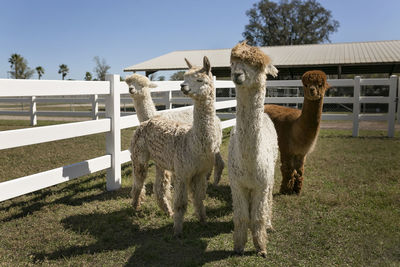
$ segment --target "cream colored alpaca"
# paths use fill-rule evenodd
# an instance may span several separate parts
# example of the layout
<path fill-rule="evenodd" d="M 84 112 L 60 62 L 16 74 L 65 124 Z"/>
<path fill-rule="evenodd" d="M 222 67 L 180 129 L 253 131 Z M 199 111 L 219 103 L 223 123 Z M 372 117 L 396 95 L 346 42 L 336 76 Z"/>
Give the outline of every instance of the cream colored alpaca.
<path fill-rule="evenodd" d="M 192 98 L 194 103 L 193 118 L 193 125 L 186 124 L 167 119 L 160 116 L 156 116 L 141 124 L 134 133 L 131 145 L 131 156 L 133 167 L 133 174 L 134 180 L 131 194 L 133 198 L 132 202 L 133 208 L 138 208 L 140 195 L 147 172 L 148 162 L 151 157 L 159 168 L 171 171 L 175 177 L 173 214 L 174 220 L 174 235 L 182 235 L 183 218 L 187 207 L 187 192 L 191 192 L 197 217 L 203 223 L 206 219 L 205 208 L 203 204 L 206 194 L 206 175 L 212 167 L 215 153 L 220 146 L 222 133 L 221 128 L 217 128 L 215 122 L 215 110 L 214 106 L 215 92 L 209 60 L 204 56 L 203 68 L 195 68 L 187 61 L 189 69 L 185 74 L 185 81 L 181 86 L 182 92 Z"/>
<path fill-rule="evenodd" d="M 147 77 L 137 74 L 132 74 L 126 78 L 125 82 L 128 84 L 130 94 L 132 98 L 137 115 L 140 122 L 143 122 L 157 115 L 157 111 L 151 96 L 150 88 L 155 88 L 158 86 L 151 82 Z M 160 169 L 156 166 L 156 177 L 153 189 L 158 205 L 167 215 L 172 216 L 173 212 L 170 204 L 171 196 L 170 187 L 171 189 L 171 176 L 170 172 Z M 171 111 L 167 113 L 162 113 L 161 116 L 176 121 L 189 124 L 193 124 L 193 109 L 182 111 Z M 214 171 L 214 184 L 217 185 L 221 177 L 224 166 L 225 165 L 218 148 L 218 152 L 215 154 Z M 217 116 L 215 119 L 216 127 L 221 128 L 220 124 L 220 120 Z M 139 201 L 144 200 L 145 194 L 143 191 Z M 207 180 L 211 174 L 212 168 L 207 176 Z"/>
<path fill-rule="evenodd" d="M 154 88 L 158 86 L 151 82 L 147 77 L 137 74 L 133 74 L 128 76 L 125 81 L 128 85 L 130 94 L 133 100 L 134 106 L 138 116 L 139 121 L 142 122 L 151 118 L 156 115 L 158 115 L 153 101 L 152 100 L 151 95 L 150 88 Z M 189 109 L 182 111 L 170 111 L 166 113 L 159 114 L 160 115 L 166 118 L 184 123 L 193 124 L 193 109 Z M 214 169 L 214 185 L 218 184 L 221 178 L 222 172 L 224 168 L 225 164 L 218 149 L 218 151 L 215 156 Z M 221 127 L 221 123 L 220 119 L 216 115 L 215 122 L 217 127 Z M 211 169 L 208 178 L 211 174 Z"/>
<path fill-rule="evenodd" d="M 235 46 L 231 52 L 231 76 L 235 84 L 237 101 L 236 114 L 236 126 L 231 132 L 229 148 L 228 169 L 233 202 L 234 240 L 234 252 L 242 255 L 247 239 L 247 231 L 250 226 L 254 245 L 259 255 L 266 257 L 267 228 L 272 228 L 271 222 L 272 212 L 272 193 L 274 181 L 274 170 L 278 152 L 277 135 L 272 121 L 264 112 L 263 106 L 266 90 L 266 74 L 277 75 L 277 69 L 270 63 L 270 59 L 256 47 L 251 47 L 244 42 Z"/>

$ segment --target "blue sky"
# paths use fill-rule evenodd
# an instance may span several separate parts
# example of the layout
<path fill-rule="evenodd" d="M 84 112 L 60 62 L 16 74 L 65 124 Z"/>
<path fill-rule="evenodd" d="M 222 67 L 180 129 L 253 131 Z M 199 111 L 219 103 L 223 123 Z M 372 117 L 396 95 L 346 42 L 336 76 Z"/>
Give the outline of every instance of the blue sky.
<path fill-rule="evenodd" d="M 60 64 L 67 64 L 70 70 L 66 78 L 83 79 L 86 71 L 93 72 L 94 65 L 93 57 L 98 56 L 104 58 L 111 67 L 110 73 L 125 75 L 122 68 L 177 50 L 231 48 L 242 38 L 242 33 L 248 21 L 245 12 L 258 0 L 204 0 L 200 1 L 178 0 L 139 0 L 123 1 L 117 0 L 109 1 L 71 0 L 67 1 L 45 0 L 0 0 L 1 7 L 0 12 L 0 78 L 7 78 L 7 73 L 10 69 L 8 59 L 12 53 L 19 53 L 27 59 L 30 67 L 34 68 L 39 65 L 44 67 L 45 73 L 42 79 L 62 79 L 57 70 Z M 400 1 L 396 0 L 319 0 L 325 8 L 332 11 L 333 18 L 340 22 L 339 31 L 330 36 L 332 43 L 345 42 L 388 40 L 400 40 L 399 14 Z"/>

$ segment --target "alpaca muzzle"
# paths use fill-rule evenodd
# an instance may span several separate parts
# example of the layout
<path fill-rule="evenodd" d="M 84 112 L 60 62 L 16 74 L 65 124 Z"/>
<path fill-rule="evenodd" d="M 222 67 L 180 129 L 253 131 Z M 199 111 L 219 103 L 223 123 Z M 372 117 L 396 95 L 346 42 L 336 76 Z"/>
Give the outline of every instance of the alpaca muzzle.
<path fill-rule="evenodd" d="M 236 72 L 234 73 L 233 74 L 233 80 L 235 84 L 243 84 L 244 80 L 245 80 L 245 76 L 243 72 Z"/>
<path fill-rule="evenodd" d="M 129 85 L 129 92 L 130 94 L 134 94 L 135 90 L 135 87 L 133 85 Z"/>
<path fill-rule="evenodd" d="M 313 97 L 318 95 L 318 94 L 317 90 L 315 86 L 310 86 L 309 90 L 310 94 L 310 96 L 312 96 Z"/>
<path fill-rule="evenodd" d="M 183 83 L 179 86 L 181 86 L 181 90 L 183 94 L 188 95 L 190 91 L 190 89 L 188 85 L 189 84 Z"/>

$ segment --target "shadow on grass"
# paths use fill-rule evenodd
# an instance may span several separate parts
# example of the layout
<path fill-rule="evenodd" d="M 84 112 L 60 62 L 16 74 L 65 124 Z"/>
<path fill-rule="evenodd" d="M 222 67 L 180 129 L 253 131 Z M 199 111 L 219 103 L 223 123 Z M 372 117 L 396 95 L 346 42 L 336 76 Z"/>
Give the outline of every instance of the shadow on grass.
<path fill-rule="evenodd" d="M 172 236 L 173 228 L 171 223 L 158 228 L 149 228 L 142 229 L 134 219 L 140 219 L 132 215 L 133 212 L 131 207 L 110 213 L 97 213 L 71 216 L 61 221 L 64 227 L 79 234 L 83 233 L 93 236 L 96 240 L 93 244 L 81 246 L 78 245 L 64 248 L 48 254 L 44 253 L 39 253 L 35 254 L 35 262 L 40 262 L 44 260 L 54 260 L 68 258 L 86 254 L 92 254 L 112 251 L 133 250 L 133 253 L 126 262 L 126 266 L 141 266 L 145 265 L 154 266 L 159 265 L 166 266 L 173 265 L 182 266 L 180 265 L 192 266 L 199 265 L 229 257 L 232 251 L 206 251 L 207 247 L 207 242 L 205 239 L 214 237 L 223 233 L 230 233 L 233 229 L 233 224 L 230 222 L 209 222 L 205 224 L 185 220 L 183 232 L 185 237 L 178 239 Z"/>
<path fill-rule="evenodd" d="M 86 178 L 79 178 L 76 180 L 71 181 L 67 184 L 60 186 L 47 188 L 30 194 L 32 198 L 26 200 L 25 198 L 17 201 L 12 201 L 11 204 L 5 207 L 1 207 L 0 210 L 8 211 L 12 208 L 19 207 L 21 211 L 8 217 L 0 219 L 0 222 L 5 222 L 24 217 L 32 213 L 40 210 L 45 206 L 49 205 L 46 198 L 59 194 L 63 196 L 50 202 L 53 204 L 61 204 L 73 206 L 79 206 L 85 203 L 95 201 L 104 201 L 118 198 L 119 197 L 129 197 L 130 188 L 123 188 L 111 192 L 105 191 L 105 180 L 104 182 L 105 174 L 103 173 L 99 173 Z M 90 192 L 91 191 L 98 191 L 99 193 L 78 197 L 80 193 Z"/>

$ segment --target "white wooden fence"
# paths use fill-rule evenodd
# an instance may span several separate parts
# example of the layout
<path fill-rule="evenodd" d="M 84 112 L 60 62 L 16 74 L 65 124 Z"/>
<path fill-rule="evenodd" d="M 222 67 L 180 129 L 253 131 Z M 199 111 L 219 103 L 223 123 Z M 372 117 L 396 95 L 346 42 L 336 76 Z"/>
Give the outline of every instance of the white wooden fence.
<path fill-rule="evenodd" d="M 0 150 L 100 133 L 106 133 L 106 148 L 105 155 L 70 165 L 0 183 L 0 201 L 6 200 L 102 170 L 107 170 L 107 179 L 106 186 L 107 190 L 115 190 L 121 187 L 121 164 L 130 161 L 130 155 L 128 150 L 120 151 L 121 137 L 121 129 L 137 126 L 139 122 L 136 115 L 121 116 L 121 94 L 125 94 L 129 91 L 127 85 L 119 80 L 119 75 L 107 75 L 107 81 L 72 81 L 20 80 L 0 79 L 0 97 L 11 99 L 15 97 L 29 97 L 31 112 L 24 115 L 31 115 L 31 122 L 36 123 L 38 113 L 36 109 L 37 97 L 46 96 L 76 96 L 89 95 L 92 102 L 92 114 L 95 120 L 6 131 L 0 131 Z M 393 137 L 396 107 L 396 92 L 398 88 L 398 80 L 395 75 L 388 79 L 362 79 L 332 80 L 328 81 L 333 87 L 354 87 L 354 97 L 325 97 L 324 103 L 353 103 L 353 114 L 323 114 L 323 119 L 334 120 L 353 120 L 353 136 L 358 136 L 358 121 L 363 120 L 388 120 L 388 136 Z M 156 82 L 160 85 L 156 92 L 166 92 L 165 102 L 171 108 L 174 101 L 182 104 L 186 103 L 187 99 L 172 99 L 172 91 L 178 91 L 180 82 Z M 389 86 L 389 97 L 360 97 L 360 88 L 365 85 L 378 85 Z M 388 103 L 388 114 L 370 115 L 360 114 L 360 103 Z M 303 103 L 303 97 L 272 97 L 266 99 L 266 103 Z M 301 81 L 268 81 L 268 87 L 301 87 Z M 236 100 L 228 98 L 223 98 L 216 105 L 216 110 L 236 107 Z M 100 95 L 104 95 L 105 107 L 105 118 L 98 119 L 98 106 Z M 216 88 L 234 88 L 234 84 L 230 81 L 216 81 Z M 235 125 L 235 118 L 221 122 L 223 129 Z M 400 118 L 400 110 L 399 108 L 397 117 Z M 7 100 L 11 102 L 18 102 L 18 100 Z M 183 107 L 178 109 L 186 109 L 191 107 Z M 64 115 L 58 113 L 54 116 Z M 80 115 L 89 116 L 85 113 Z"/>

